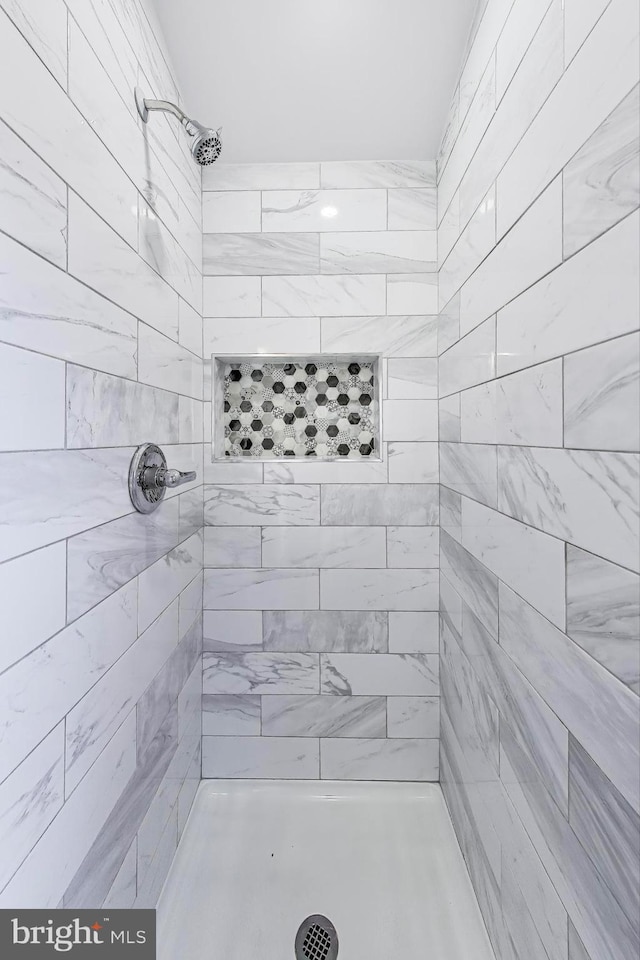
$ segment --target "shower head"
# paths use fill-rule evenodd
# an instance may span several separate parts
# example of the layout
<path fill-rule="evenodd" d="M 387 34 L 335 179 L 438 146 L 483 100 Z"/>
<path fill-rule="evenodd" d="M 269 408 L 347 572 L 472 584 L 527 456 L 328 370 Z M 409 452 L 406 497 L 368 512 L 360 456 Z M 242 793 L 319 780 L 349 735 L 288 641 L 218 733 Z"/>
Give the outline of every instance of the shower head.
<path fill-rule="evenodd" d="M 157 110 L 170 113 L 177 117 L 191 139 L 190 147 L 192 155 L 197 163 L 203 166 L 211 164 L 217 160 L 222 151 L 221 128 L 214 130 L 203 126 L 198 122 L 187 117 L 181 109 L 171 102 L 162 100 L 152 100 L 144 98 L 140 87 L 135 87 L 135 100 L 138 112 L 144 123 L 148 121 L 149 110 Z"/>

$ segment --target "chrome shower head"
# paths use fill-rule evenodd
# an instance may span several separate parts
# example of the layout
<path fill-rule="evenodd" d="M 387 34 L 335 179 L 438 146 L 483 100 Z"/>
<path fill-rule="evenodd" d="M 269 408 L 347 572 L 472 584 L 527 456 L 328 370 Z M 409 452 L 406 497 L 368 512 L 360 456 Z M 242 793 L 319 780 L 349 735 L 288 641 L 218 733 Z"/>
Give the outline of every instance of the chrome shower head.
<path fill-rule="evenodd" d="M 147 123 L 150 110 L 157 110 L 170 113 L 178 118 L 191 140 L 190 148 L 192 155 L 197 163 L 202 166 L 211 164 L 217 160 L 222 151 L 221 128 L 214 130 L 203 126 L 198 122 L 187 117 L 181 109 L 169 101 L 145 99 L 139 87 L 134 90 L 137 109 L 142 121 Z"/>

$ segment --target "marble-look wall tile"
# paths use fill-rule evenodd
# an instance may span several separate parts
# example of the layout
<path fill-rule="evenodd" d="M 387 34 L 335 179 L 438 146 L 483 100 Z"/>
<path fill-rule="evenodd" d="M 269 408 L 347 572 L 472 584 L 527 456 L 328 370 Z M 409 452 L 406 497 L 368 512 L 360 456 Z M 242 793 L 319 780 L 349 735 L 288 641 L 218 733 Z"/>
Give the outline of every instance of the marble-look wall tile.
<path fill-rule="evenodd" d="M 349 779 L 357 780 L 434 781 L 438 780 L 438 741 L 414 739 L 323 739 L 321 743 L 321 761 L 323 778 L 336 780 Z"/>
<path fill-rule="evenodd" d="M 302 316 L 333 317 L 373 315 L 384 313 L 386 304 L 386 284 L 384 276 L 372 275 L 348 275 L 350 276 L 265 277 L 262 282 L 262 312 L 264 316 L 278 317 L 287 316 L 293 317 Z"/>
<path fill-rule="evenodd" d="M 564 361 L 564 446 L 604 450 L 633 451 L 638 449 L 640 437 L 640 334 L 631 334 L 570 355 Z"/>
<path fill-rule="evenodd" d="M 493 378 L 496 370 L 496 322 L 494 316 L 463 337 L 439 358 L 440 395 L 444 397 Z"/>
<path fill-rule="evenodd" d="M 202 195 L 203 215 L 203 230 L 204 234 L 221 233 L 242 233 L 261 232 L 261 195 L 259 191 L 251 191 L 247 190 L 228 192 L 223 190 L 215 192 L 205 190 Z"/>
<path fill-rule="evenodd" d="M 570 741 L 570 792 L 569 821 L 575 833 L 630 921 L 640 931 L 640 824 L 640 819 L 578 742 L 572 737 Z"/>
<path fill-rule="evenodd" d="M 160 614 L 193 580 L 202 569 L 203 546 L 201 530 L 183 542 L 142 572 L 138 578 L 138 626 L 141 634 Z"/>
<path fill-rule="evenodd" d="M 438 612 L 419 612 L 389 611 L 389 653 L 438 653 L 439 645 L 438 622 Z"/>
<path fill-rule="evenodd" d="M 43 10 L 39 9 L 37 3 L 14 0 L 3 0 L 3 8 L 61 86 L 66 90 L 67 82 L 67 12 L 63 0 L 52 0 Z"/>
<path fill-rule="evenodd" d="M 388 697 L 387 702 L 387 715 L 388 737 L 393 738 L 418 738 L 437 739 L 439 735 L 439 697 Z M 341 702 L 343 698 L 334 698 Z"/>
<path fill-rule="evenodd" d="M 103 903 L 104 908 L 119 909 L 130 909 L 133 905 L 136 896 L 137 876 L 137 850 L 136 841 L 134 838 L 113 883 Z"/>
<path fill-rule="evenodd" d="M 382 353 L 388 356 L 417 357 L 434 357 L 437 352 L 437 317 L 408 316 L 348 317 L 323 317 L 321 323 L 321 343 L 323 352 L 355 353 L 364 352 Z"/>
<path fill-rule="evenodd" d="M 0 786 L 0 835 L 3 851 L 3 858 L 0 870 L 0 888 L 4 887 L 61 809 L 64 801 L 64 724 L 59 723 Z"/>
<path fill-rule="evenodd" d="M 383 437 L 384 441 L 409 442 L 423 442 L 436 441 L 438 436 L 438 409 L 436 400 L 384 400 L 383 405 Z"/>
<path fill-rule="evenodd" d="M 640 299 L 635 273 L 640 251 L 640 224 L 637 214 L 632 214 L 549 275 L 527 290 L 499 312 L 497 329 L 498 349 L 498 374 L 502 375 L 636 330 Z"/>
<path fill-rule="evenodd" d="M 262 736 L 333 737 L 386 737 L 386 701 L 384 697 L 339 697 L 319 696 L 266 696 L 262 698 Z"/>
<path fill-rule="evenodd" d="M 320 271 L 324 274 L 389 274 L 398 273 L 402 274 L 419 273 L 432 270 L 437 257 L 436 231 L 395 231 L 389 230 L 376 232 L 323 233 L 320 238 Z"/>
<path fill-rule="evenodd" d="M 275 317 L 269 318 L 235 317 L 231 314 L 225 318 L 204 319 L 204 334 L 205 354 L 245 353 L 250 352 L 254 354 L 286 353 L 317 354 L 320 348 L 320 338 L 321 320 L 314 317 Z"/>
<path fill-rule="evenodd" d="M 319 570 L 276 569 L 251 569 L 239 570 L 231 567 L 230 569 L 206 569 L 204 581 L 204 605 L 206 609 L 289 610 L 293 609 L 302 610 L 317 609 L 319 605 Z"/>
<path fill-rule="evenodd" d="M 441 307 L 445 306 L 460 289 L 463 284 L 479 266 L 495 245 L 496 241 L 495 218 L 495 187 L 492 187 L 476 210 L 451 251 L 441 263 L 439 274 L 439 302 Z"/>
<path fill-rule="evenodd" d="M 317 483 L 321 484 L 332 483 L 387 483 L 387 462 L 371 460 L 350 460 L 346 463 L 338 461 L 314 462 L 313 458 L 294 460 L 287 462 L 265 462 L 264 467 L 264 483 L 281 483 L 294 484 Z"/>
<path fill-rule="evenodd" d="M 440 355 L 451 346 L 456 343 L 460 336 L 460 295 L 458 292 L 440 312 L 438 319 L 438 355 Z"/>
<path fill-rule="evenodd" d="M 261 531 L 259 527 L 217 527 L 207 526 L 204 530 L 204 562 L 207 567 L 256 567 L 261 565 Z M 266 564 L 276 566 L 282 564 Z"/>
<path fill-rule="evenodd" d="M 438 362 L 436 358 L 420 359 L 403 358 L 403 359 L 389 359 L 387 363 L 387 390 L 389 399 L 437 399 L 438 391 L 437 385 L 438 369 Z"/>
<path fill-rule="evenodd" d="M 391 570 L 358 570 L 351 569 L 342 571 L 320 570 L 320 605 L 323 609 L 346 610 L 352 609 L 395 610 L 436 610 L 438 603 L 438 569 Z"/>
<path fill-rule="evenodd" d="M 178 332 L 178 294 L 123 240 L 72 191 L 69 196 L 68 271 L 74 276 L 132 314 L 168 336 L 175 338 Z"/>
<path fill-rule="evenodd" d="M 438 444 L 434 442 L 424 442 L 420 443 L 395 441 L 389 443 L 387 448 L 388 458 L 389 483 L 395 484 L 402 483 L 410 483 L 424 484 L 437 483 L 439 479 L 439 469 Z"/>
<path fill-rule="evenodd" d="M 446 487 L 441 485 L 440 492 L 440 525 L 453 539 L 462 544 L 462 496 Z"/>
<path fill-rule="evenodd" d="M 379 654 L 374 657 L 364 657 L 358 654 L 334 654 L 321 654 L 321 693 L 344 696 L 439 696 L 439 667 L 437 655 L 421 654 Z"/>
<path fill-rule="evenodd" d="M 204 475 L 205 483 L 228 485 L 232 479 L 235 484 L 260 483 L 263 478 L 263 463 L 250 463 L 246 462 L 230 463 L 223 461 L 211 462 L 208 455 L 205 459 L 205 471 Z"/>
<path fill-rule="evenodd" d="M 567 549 L 567 634 L 596 660 L 640 695 L 640 578 L 632 572 L 568 544 Z"/>
<path fill-rule="evenodd" d="M 262 538 L 262 565 L 266 567 L 312 567 L 321 568 L 386 567 L 386 540 L 384 527 L 335 527 L 323 526 L 317 528 L 273 527 L 264 530 Z"/>
<path fill-rule="evenodd" d="M 210 233 L 203 236 L 203 273 L 207 276 L 224 276 L 243 275 L 254 276 L 277 275 L 314 275 L 320 272 L 319 238 L 317 233 L 260 233 L 250 234 L 228 233 Z"/>
<path fill-rule="evenodd" d="M 561 629 L 565 627 L 565 545 L 563 541 L 547 535 L 532 527 L 516 521 L 465 497 L 462 501 L 462 546 L 507 584 Z"/>
<path fill-rule="evenodd" d="M 320 163 L 297 162 L 295 163 L 262 163 L 226 164 L 213 165 L 203 168 L 203 191 L 273 190 L 284 189 L 312 190 L 320 187 Z"/>
<path fill-rule="evenodd" d="M 320 163 L 322 188 L 396 188 L 433 188 L 435 184 L 435 161 L 333 161 Z"/>
<path fill-rule="evenodd" d="M 579 2 L 579 0 L 565 0 L 565 53 L 567 65 L 571 61 L 607 7 L 610 0 L 586 0 L 586 2 Z"/>
<path fill-rule="evenodd" d="M 67 192 L 65 183 L 23 142 L 4 123 L 0 122 L 0 152 L 3 158 L 3 163 L 0 169 L 0 188 L 3 198 L 3 225 L 13 237 L 61 268 L 66 267 L 67 235 Z"/>
<path fill-rule="evenodd" d="M 259 317 L 261 313 L 261 277 L 203 277 L 203 316 L 212 318 Z"/>
<path fill-rule="evenodd" d="M 270 651 L 299 651 L 361 653 L 384 653 L 388 651 L 388 613 L 376 611 L 330 611 L 324 610 L 305 612 L 295 611 L 264 611 L 263 616 L 264 649 Z"/>
<path fill-rule="evenodd" d="M 66 424 L 67 446 L 73 448 L 140 445 L 150 434 L 158 444 L 178 443 L 178 396 L 167 391 L 73 365 L 67 364 L 66 399 L 67 413 Z"/>
<path fill-rule="evenodd" d="M 125 789 L 135 769 L 135 712 L 132 711 L 98 758 L 88 774 L 66 802 L 49 828 L 34 847 L 0 895 L 0 904 L 4 909 L 21 902 L 27 908 L 57 907 L 86 853 L 99 834 L 102 826 Z"/>
<path fill-rule="evenodd" d="M 68 542 L 67 616 L 71 619 L 75 618 L 115 591 L 160 558 L 178 544 L 179 497 L 165 502 L 159 510 L 150 516 L 133 513 L 72 538 Z"/>
<path fill-rule="evenodd" d="M 493 637 L 498 637 L 498 579 L 490 571 L 443 530 L 441 530 L 441 571 L 468 605 L 473 613 L 488 630 Z"/>
<path fill-rule="evenodd" d="M 636 85 L 594 133 L 567 165 L 563 173 L 564 191 L 564 257 L 572 255 L 637 208 L 640 203 L 640 188 L 637 175 L 639 144 L 640 87 Z"/>
<path fill-rule="evenodd" d="M 387 565 L 391 568 L 437 568 L 439 564 L 439 532 L 437 527 L 406 527 L 390 526 L 387 530 Z"/>
<path fill-rule="evenodd" d="M 579 937 L 573 924 L 569 920 L 568 955 L 568 960 L 592 960 Z"/>
<path fill-rule="evenodd" d="M 213 695 L 205 694 L 202 698 L 202 730 L 203 736 L 261 736 L 261 697 L 254 695 Z"/>
<path fill-rule="evenodd" d="M 480 444 L 441 442 L 440 447 L 440 475 L 441 483 L 462 494 L 492 507 L 497 507 L 498 488 L 497 450 L 495 446 Z"/>
<path fill-rule="evenodd" d="M 330 231 L 385 230 L 387 225 L 387 198 L 385 190 L 323 190 L 316 191 L 264 191 L 262 197 L 262 226 L 265 231 Z"/>
<path fill-rule="evenodd" d="M 324 524 L 343 525 L 363 524 L 386 525 L 432 525 L 438 522 L 437 484 L 396 483 L 388 485 L 363 484 L 339 485 L 331 484 L 322 486 L 321 491 L 322 520 Z"/>
<path fill-rule="evenodd" d="M 200 359 L 180 345 L 142 323 L 139 325 L 138 346 L 138 375 L 141 382 L 166 389 L 198 399 L 202 398 L 202 365 Z"/>
<path fill-rule="evenodd" d="M 636 811 L 640 808 L 640 777 L 638 773 L 638 701 L 636 695 L 584 653 L 582 649 L 511 591 L 500 585 L 500 643 L 526 676 Z"/>
<path fill-rule="evenodd" d="M 0 404 L 3 410 L 20 410 L 19 417 L 5 416 L 0 424 L 0 451 L 12 451 L 62 448 L 65 444 L 64 415 L 64 364 L 60 361 L 29 351 L 0 344 Z M 37 396 L 34 390 L 34 383 L 38 384 Z"/>
<path fill-rule="evenodd" d="M 158 619 L 96 683 L 69 713 L 66 720 L 65 791 L 67 795 L 74 790 L 125 718 L 135 705 L 178 643 L 178 604 L 176 599 Z"/>
<path fill-rule="evenodd" d="M 437 190 L 433 188 L 424 188 L 390 189 L 388 193 L 388 229 L 393 230 L 437 230 Z"/>
<path fill-rule="evenodd" d="M 437 276 L 434 263 L 432 272 L 402 274 L 392 273 L 388 275 L 386 287 L 386 307 L 388 315 L 432 315 L 437 313 L 438 305 L 438 287 Z"/>
<path fill-rule="evenodd" d="M 441 399 L 438 404 L 439 426 L 439 440 L 447 442 L 461 442 L 461 394 L 452 394 L 451 396 Z M 485 390 L 488 385 L 481 385 L 483 386 L 468 392 L 471 393 L 481 390 Z M 473 408 L 474 420 L 475 418 L 476 410 L 474 404 Z M 483 436 L 478 439 L 484 441 L 485 437 Z"/>
<path fill-rule="evenodd" d="M 309 738 L 227 737 L 218 738 L 203 737 L 202 773 L 204 778 L 295 779 L 319 779 L 319 744 L 317 739 Z"/>
<path fill-rule="evenodd" d="M 220 610 L 212 611 L 204 610 L 203 630 L 204 636 L 203 643 L 204 649 L 208 651 L 223 651 L 248 652 L 261 650 L 263 645 L 262 634 L 262 613 L 258 611 L 224 611 Z"/>
<path fill-rule="evenodd" d="M 320 490 L 317 485 L 245 484 L 237 488 L 230 485 L 205 486 L 205 523 L 215 525 L 281 526 L 286 525 L 297 526 L 318 525 L 320 518 Z"/>
<path fill-rule="evenodd" d="M 639 569 L 637 504 L 636 497 L 639 464 L 637 455 L 618 453 L 512 447 L 498 447 L 498 507 L 503 512 L 610 560 L 635 570 Z"/>
<path fill-rule="evenodd" d="M 3 264 L 3 274 L 0 280 L 0 337 L 3 341 L 65 360 L 82 363 L 113 374 L 135 378 L 136 322 L 132 316 L 6 236 L 0 238 L 0 258 Z"/>

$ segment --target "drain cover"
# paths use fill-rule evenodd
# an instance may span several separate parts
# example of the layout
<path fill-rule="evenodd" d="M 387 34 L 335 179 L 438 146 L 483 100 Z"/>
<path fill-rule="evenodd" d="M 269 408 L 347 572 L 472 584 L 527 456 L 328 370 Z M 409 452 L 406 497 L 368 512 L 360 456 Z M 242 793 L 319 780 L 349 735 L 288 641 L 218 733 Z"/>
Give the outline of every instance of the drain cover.
<path fill-rule="evenodd" d="M 327 918 L 321 915 L 312 915 L 303 921 L 296 936 L 295 945 L 295 954 L 296 960 L 335 960 L 338 955 L 339 942 L 335 927 Z"/>

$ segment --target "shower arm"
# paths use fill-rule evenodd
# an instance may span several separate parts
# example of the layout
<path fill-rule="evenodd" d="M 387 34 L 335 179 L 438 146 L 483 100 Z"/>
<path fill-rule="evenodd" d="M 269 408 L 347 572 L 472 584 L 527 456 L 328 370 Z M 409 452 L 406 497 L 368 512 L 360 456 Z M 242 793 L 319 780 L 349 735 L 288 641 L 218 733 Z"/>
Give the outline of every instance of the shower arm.
<path fill-rule="evenodd" d="M 188 134 L 194 136 L 199 130 L 199 125 L 190 120 L 179 107 L 169 101 L 148 99 L 144 98 L 142 101 L 140 113 L 145 123 L 147 120 L 149 111 L 160 111 L 170 113 L 179 119 Z"/>

